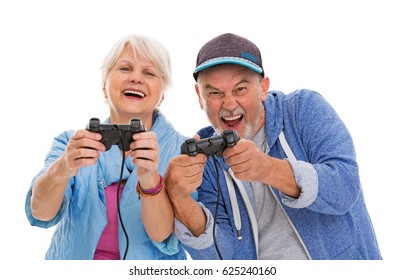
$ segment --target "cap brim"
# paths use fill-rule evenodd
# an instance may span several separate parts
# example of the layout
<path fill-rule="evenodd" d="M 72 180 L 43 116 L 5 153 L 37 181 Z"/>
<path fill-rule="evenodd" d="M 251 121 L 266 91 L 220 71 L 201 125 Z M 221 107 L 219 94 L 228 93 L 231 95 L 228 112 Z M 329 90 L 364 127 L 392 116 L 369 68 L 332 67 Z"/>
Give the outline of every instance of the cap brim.
<path fill-rule="evenodd" d="M 213 66 L 224 64 L 235 64 L 243 66 L 248 68 L 258 73 L 263 73 L 263 69 L 261 67 L 254 63 L 246 59 L 241 58 L 237 57 L 220 57 L 222 58 L 217 58 L 205 61 L 205 62 L 196 67 L 193 73 L 194 75 L 201 71 Z"/>

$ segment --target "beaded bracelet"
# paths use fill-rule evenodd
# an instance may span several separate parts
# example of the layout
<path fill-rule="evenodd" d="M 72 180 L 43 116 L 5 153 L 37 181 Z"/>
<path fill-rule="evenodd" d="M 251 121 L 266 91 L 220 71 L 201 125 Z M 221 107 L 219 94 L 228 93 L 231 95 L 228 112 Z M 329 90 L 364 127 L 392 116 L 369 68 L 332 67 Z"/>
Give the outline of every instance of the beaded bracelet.
<path fill-rule="evenodd" d="M 139 181 L 138 182 L 136 188 L 136 190 L 138 194 L 139 200 L 140 198 L 140 196 L 145 197 L 149 197 L 154 196 L 160 193 L 163 188 L 164 188 L 164 184 L 163 179 L 161 175 L 158 176 L 160 176 L 160 180 L 159 184 L 156 188 L 149 190 L 145 190 L 141 188 Z"/>

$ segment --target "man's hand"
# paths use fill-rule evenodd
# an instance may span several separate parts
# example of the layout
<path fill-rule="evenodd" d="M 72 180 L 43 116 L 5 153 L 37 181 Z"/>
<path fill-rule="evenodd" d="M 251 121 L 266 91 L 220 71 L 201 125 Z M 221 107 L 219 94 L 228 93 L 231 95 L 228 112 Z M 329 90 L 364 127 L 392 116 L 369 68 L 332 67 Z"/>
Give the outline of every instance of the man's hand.
<path fill-rule="evenodd" d="M 301 190 L 295 180 L 294 174 L 290 163 L 286 160 L 275 158 L 270 156 L 258 149 L 254 142 L 242 138 L 235 146 L 227 148 L 223 153 L 226 162 L 232 170 L 236 178 L 246 181 L 255 182 L 260 182 L 271 186 L 292 197 L 299 197 Z"/>

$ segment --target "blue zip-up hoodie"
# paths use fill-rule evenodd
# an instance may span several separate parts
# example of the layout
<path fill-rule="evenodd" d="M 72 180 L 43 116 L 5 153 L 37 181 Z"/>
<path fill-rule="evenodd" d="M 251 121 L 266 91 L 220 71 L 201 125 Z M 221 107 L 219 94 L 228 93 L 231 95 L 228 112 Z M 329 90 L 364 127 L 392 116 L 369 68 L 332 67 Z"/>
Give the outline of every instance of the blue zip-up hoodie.
<path fill-rule="evenodd" d="M 296 199 L 288 196 L 273 188 L 272 189 L 296 230 L 311 259 L 381 259 L 380 253 L 374 230 L 366 207 L 361 187 L 353 142 L 347 129 L 335 111 L 322 96 L 315 92 L 307 90 L 299 90 L 287 95 L 277 91 L 270 91 L 264 103 L 266 114 L 265 128 L 270 156 L 285 159 L 286 155 L 278 138 L 282 130 L 297 161 L 289 160 L 296 180 L 301 189 L 300 197 Z M 241 231 L 242 239 L 238 240 L 231 202 L 223 172 L 220 167 L 219 175 L 221 199 L 219 203 L 215 236 L 220 253 L 224 259 L 257 259 L 255 244 L 251 226 L 247 211 L 237 187 L 235 187 L 242 225 Z M 207 216 L 207 232 L 196 238 L 176 219 L 176 233 L 193 259 L 218 259 L 219 257 L 213 242 L 213 217 L 218 196 L 217 176 L 213 158 L 207 161 L 202 184 L 198 189 L 199 201 Z M 203 139 L 210 136 L 214 131 L 209 127 L 198 132 Z M 229 168 L 222 158 L 217 158 L 218 163 L 225 171 Z M 252 192 L 246 188 L 251 204 L 254 205 Z"/>
<path fill-rule="evenodd" d="M 32 187 L 36 181 L 63 153 L 74 131 L 67 131 L 55 138 L 50 151 L 46 157 L 44 167 L 34 179 L 26 198 L 25 208 L 27 217 L 32 225 L 45 228 L 57 225 L 45 258 L 50 259 L 93 259 L 97 244 L 107 222 L 107 215 L 104 188 L 115 182 L 119 182 L 122 160 L 122 156 L 118 146 L 114 144 L 110 150 L 102 153 L 96 165 L 81 168 L 75 177 L 71 178 L 66 188 L 63 203 L 57 215 L 52 221 L 44 222 L 36 219 L 32 216 L 30 202 Z M 127 181 L 120 200 L 120 209 L 125 229 L 128 235 L 129 244 L 126 259 L 186 259 L 186 255 L 174 233 L 163 242 L 157 243 L 149 238 L 144 228 L 141 218 L 141 203 L 135 190 L 137 181 L 136 170 L 131 157 L 126 157 L 123 177 Z M 160 149 L 159 158 L 159 174 L 164 175 L 170 159 L 180 153 L 180 146 L 186 137 L 177 132 L 162 114 L 158 112 L 154 116 L 152 131 L 156 133 Z M 122 228 L 119 223 L 119 243 L 120 253 L 122 259 L 126 246 L 126 239 Z"/>

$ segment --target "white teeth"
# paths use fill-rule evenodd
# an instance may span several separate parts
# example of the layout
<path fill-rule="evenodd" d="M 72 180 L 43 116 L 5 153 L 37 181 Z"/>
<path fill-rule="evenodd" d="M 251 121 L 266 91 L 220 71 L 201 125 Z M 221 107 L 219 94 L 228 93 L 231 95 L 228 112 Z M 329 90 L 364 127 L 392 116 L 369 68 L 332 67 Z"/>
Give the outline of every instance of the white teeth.
<path fill-rule="evenodd" d="M 142 97 L 146 97 L 144 96 L 146 95 L 141 92 L 130 90 L 125 90 L 124 93 L 125 94 L 137 95 Z"/>
<path fill-rule="evenodd" d="M 237 119 L 241 118 L 241 115 L 237 115 L 235 116 L 231 116 L 223 117 L 224 120 L 229 121 L 237 120 Z"/>

